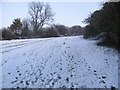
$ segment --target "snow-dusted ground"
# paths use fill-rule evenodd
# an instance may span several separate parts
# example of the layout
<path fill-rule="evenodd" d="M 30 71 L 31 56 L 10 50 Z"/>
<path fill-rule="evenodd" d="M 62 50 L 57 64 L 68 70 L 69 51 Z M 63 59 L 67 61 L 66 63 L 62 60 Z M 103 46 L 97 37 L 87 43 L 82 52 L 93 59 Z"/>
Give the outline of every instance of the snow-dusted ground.
<path fill-rule="evenodd" d="M 72 88 L 107 88 L 105 87 L 110 88 L 111 86 L 118 87 L 118 53 L 116 50 L 109 48 L 98 46 L 96 45 L 94 40 L 86 40 L 79 36 L 74 36 L 76 37 L 62 37 L 58 38 L 38 39 L 28 39 L 20 40 L 0 41 L 2 44 L 2 84 L 3 88 L 56 88 Z"/>

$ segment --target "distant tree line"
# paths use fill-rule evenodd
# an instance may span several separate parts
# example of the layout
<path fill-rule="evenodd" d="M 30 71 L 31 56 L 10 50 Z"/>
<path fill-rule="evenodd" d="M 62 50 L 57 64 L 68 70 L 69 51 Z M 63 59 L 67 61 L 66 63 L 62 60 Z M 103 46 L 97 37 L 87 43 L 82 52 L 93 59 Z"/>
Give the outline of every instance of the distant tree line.
<path fill-rule="evenodd" d="M 36 2 L 31 2 L 29 5 L 28 13 L 29 13 L 30 18 L 22 20 L 22 22 L 20 18 L 18 18 L 14 19 L 12 23 L 9 27 L 5 28 L 2 28 L 2 40 L 20 39 L 23 38 L 41 38 L 54 37 L 67 36 L 71 36 L 82 35 L 83 33 L 83 28 L 81 26 L 75 25 L 77 26 L 68 27 L 64 25 L 61 25 L 49 24 L 52 23 L 54 19 L 53 18 L 54 14 L 51 9 L 50 5 L 48 3 Z M 46 25 L 50 26 L 45 28 L 43 26 L 45 25 Z"/>
<path fill-rule="evenodd" d="M 14 19 L 14 20 L 10 27 L 4 28 L 2 28 L 2 39 L 4 40 L 19 39 L 35 38 L 43 38 L 54 37 L 69 36 L 75 36 L 82 35 L 83 33 L 84 28 L 80 27 L 82 26 L 77 25 L 70 27 L 68 27 L 64 25 L 56 25 L 54 24 L 49 26 L 45 28 L 41 28 L 39 31 L 39 29 L 36 31 L 32 30 L 31 25 L 29 21 L 30 20 L 24 20 L 21 22 L 20 18 L 16 18 L 18 19 Z"/>
<path fill-rule="evenodd" d="M 120 12 L 119 14 L 120 6 L 120 2 L 108 2 L 104 3 L 101 9 L 96 11 L 93 13 L 86 19 L 85 20 L 84 22 L 88 24 L 85 28 L 84 33 L 84 38 L 89 38 L 102 39 L 101 42 L 97 43 L 103 45 L 108 45 L 108 46 L 112 45 L 113 47 L 113 45 L 117 46 L 119 45 L 119 41 L 118 38 L 120 35 Z"/>

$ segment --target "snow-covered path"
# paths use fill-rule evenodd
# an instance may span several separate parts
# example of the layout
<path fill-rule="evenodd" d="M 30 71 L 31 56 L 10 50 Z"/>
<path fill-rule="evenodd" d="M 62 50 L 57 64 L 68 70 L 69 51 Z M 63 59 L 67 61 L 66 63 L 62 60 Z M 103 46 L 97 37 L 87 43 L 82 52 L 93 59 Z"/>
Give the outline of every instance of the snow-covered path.
<path fill-rule="evenodd" d="M 72 88 L 106 88 L 104 87 L 110 88 L 111 86 L 118 87 L 118 54 L 116 50 L 104 47 L 98 46 L 96 46 L 95 41 L 91 40 L 86 40 L 81 37 L 77 36 L 73 37 L 63 37 L 59 38 L 37 39 L 32 39 L 18 40 L 4 41 L 0 41 L 2 44 L 2 84 L 3 88 L 61 88 Z"/>

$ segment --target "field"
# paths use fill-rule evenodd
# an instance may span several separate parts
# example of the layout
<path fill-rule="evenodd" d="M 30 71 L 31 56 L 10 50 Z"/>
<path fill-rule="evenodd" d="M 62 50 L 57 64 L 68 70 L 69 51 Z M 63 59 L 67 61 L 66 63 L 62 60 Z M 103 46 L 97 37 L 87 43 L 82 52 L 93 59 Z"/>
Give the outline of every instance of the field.
<path fill-rule="evenodd" d="M 109 88 L 114 87 L 118 88 L 118 54 L 117 50 L 110 48 L 105 47 L 97 46 L 95 40 L 86 40 L 81 37 L 83 36 L 76 36 L 72 37 L 66 37 L 50 38 L 44 39 L 46 38 L 36 39 L 31 39 L 0 41 L 2 45 L 2 84 L 3 88 Z"/>

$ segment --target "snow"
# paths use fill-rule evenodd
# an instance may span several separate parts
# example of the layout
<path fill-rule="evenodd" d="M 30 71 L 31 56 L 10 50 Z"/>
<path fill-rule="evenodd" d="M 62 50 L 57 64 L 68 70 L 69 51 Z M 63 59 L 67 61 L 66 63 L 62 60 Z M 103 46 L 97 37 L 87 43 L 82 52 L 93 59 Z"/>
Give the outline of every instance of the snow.
<path fill-rule="evenodd" d="M 38 39 L 31 39 L 0 41 L 2 45 L 2 87 L 5 88 L 111 88 L 111 86 L 118 88 L 118 51 L 114 49 L 105 47 L 97 46 L 95 40 L 87 40 L 82 38 L 82 36 L 74 36 L 70 37 L 66 37 L 50 38 L 44 39 L 46 38 Z"/>

